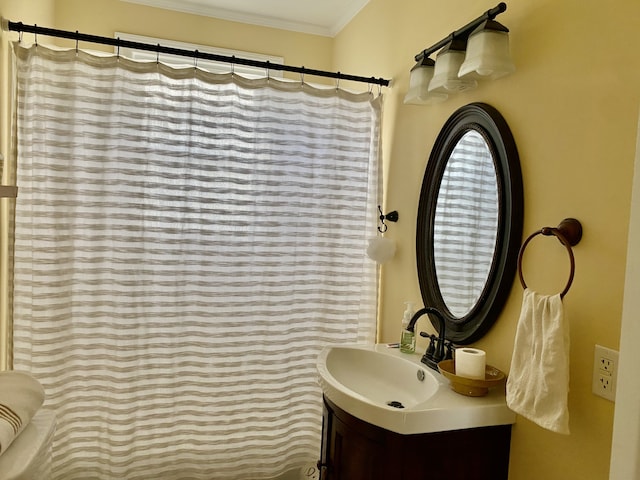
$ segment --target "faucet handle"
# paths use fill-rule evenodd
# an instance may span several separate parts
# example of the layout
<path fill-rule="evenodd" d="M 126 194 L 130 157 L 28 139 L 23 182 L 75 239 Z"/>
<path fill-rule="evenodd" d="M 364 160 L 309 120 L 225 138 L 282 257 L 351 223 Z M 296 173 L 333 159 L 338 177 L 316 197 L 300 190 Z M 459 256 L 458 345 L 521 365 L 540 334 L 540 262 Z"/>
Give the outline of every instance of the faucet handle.
<path fill-rule="evenodd" d="M 435 352 L 435 336 L 431 335 L 430 337 L 429 335 L 429 345 L 425 353 L 425 354 L 430 356 L 432 357 Z"/>
<path fill-rule="evenodd" d="M 448 342 L 444 345 L 446 346 L 446 351 L 444 360 L 449 360 L 453 359 L 453 352 L 455 351 L 455 347 L 453 346 L 452 342 Z"/>
<path fill-rule="evenodd" d="M 436 336 L 423 331 L 424 332 L 420 332 L 420 336 L 424 337 L 429 339 L 429 344 L 425 352 L 425 356 L 429 356 L 432 357 L 435 352 L 436 349 L 435 344 Z"/>

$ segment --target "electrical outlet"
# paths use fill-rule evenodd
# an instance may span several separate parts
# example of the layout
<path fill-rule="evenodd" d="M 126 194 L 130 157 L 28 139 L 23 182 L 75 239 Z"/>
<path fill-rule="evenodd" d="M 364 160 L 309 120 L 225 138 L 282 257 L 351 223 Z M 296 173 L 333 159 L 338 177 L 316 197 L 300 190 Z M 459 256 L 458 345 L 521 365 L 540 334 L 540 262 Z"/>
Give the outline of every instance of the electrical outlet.
<path fill-rule="evenodd" d="M 613 386 L 611 375 L 607 373 L 601 373 L 600 371 L 598 378 L 599 385 L 599 389 L 604 392 L 607 392 L 612 390 Z"/>
<path fill-rule="evenodd" d="M 599 369 L 606 372 L 611 372 L 613 368 L 614 364 L 614 362 L 610 359 L 611 355 L 609 354 L 604 353 L 601 355 L 599 355 Z"/>
<path fill-rule="evenodd" d="M 594 352 L 594 362 L 593 375 L 592 390 L 594 394 L 615 402 L 615 393 L 617 377 L 618 352 L 596 344 Z"/>

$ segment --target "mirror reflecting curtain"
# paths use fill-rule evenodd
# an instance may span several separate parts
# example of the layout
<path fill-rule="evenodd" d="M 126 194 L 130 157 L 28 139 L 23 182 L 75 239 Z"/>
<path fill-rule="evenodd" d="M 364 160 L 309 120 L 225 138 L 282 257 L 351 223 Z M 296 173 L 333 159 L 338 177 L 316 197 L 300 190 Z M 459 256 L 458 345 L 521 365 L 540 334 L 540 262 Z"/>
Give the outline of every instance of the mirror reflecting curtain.
<path fill-rule="evenodd" d="M 496 173 L 490 150 L 485 140 L 477 130 L 469 130 L 459 140 L 452 151 L 443 174 L 436 206 L 434 229 L 434 259 L 438 281 L 443 299 L 449 311 L 456 317 L 465 317 L 477 302 L 486 284 L 494 255 L 497 233 L 499 205 Z"/>

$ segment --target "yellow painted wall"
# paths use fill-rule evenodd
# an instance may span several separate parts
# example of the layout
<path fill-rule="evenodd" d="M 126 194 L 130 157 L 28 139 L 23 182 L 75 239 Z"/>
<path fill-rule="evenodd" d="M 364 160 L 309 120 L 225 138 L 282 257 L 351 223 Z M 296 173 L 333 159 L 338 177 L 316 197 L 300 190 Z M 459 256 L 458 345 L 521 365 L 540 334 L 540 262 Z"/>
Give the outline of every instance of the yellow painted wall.
<path fill-rule="evenodd" d="M 326 70 L 331 68 L 333 39 L 316 35 L 311 35 L 245 24 L 161 9 L 115 0 L 0 0 L 0 15 L 10 20 L 67 30 L 114 38 L 114 32 L 120 32 L 225 48 L 279 56 L 284 57 L 286 64 Z M 113 52 L 113 47 L 80 43 L 80 47 Z M 46 38 L 46 42 L 73 47 L 74 41 Z M 325 80 L 307 76 L 304 81 L 321 82 Z M 16 32 L 10 32 L 6 37 L 17 38 Z M 32 41 L 33 35 L 25 34 L 25 40 Z M 297 78 L 297 74 L 284 74 L 290 78 Z"/>
<path fill-rule="evenodd" d="M 143 6 L 115 0 L 56 0 L 56 27 L 65 30 L 78 31 L 113 37 L 115 31 L 192 43 L 280 56 L 284 57 L 287 64 L 298 66 L 313 64 L 319 69 L 327 69 L 331 67 L 331 52 L 332 39 L 325 37 L 298 33 L 250 25 Z M 310 78 L 304 79 L 308 81 L 314 81 Z"/>
<path fill-rule="evenodd" d="M 380 334 L 382 341 L 397 340 L 403 300 L 420 300 L 415 261 L 415 224 L 421 180 L 430 149 L 441 126 L 455 109 L 474 100 L 490 103 L 500 110 L 510 124 L 520 152 L 525 191 L 525 235 L 545 225 L 553 226 L 570 215 L 583 221 L 584 239 L 574 250 L 577 268 L 575 282 L 565 301 L 572 328 L 570 413 L 572 434 L 566 437 L 547 432 L 520 417 L 513 430 L 511 480 L 585 478 L 595 480 L 607 479 L 614 404 L 590 394 L 593 344 L 618 348 L 631 184 L 640 91 L 640 57 L 634 54 L 640 42 L 637 32 L 640 4 L 637 0 L 621 0 L 610 6 L 591 0 L 509 0 L 508 10 L 497 19 L 510 28 L 512 51 L 518 69 L 516 73 L 432 107 L 402 105 L 413 55 L 496 4 L 487 0 L 372 0 L 335 39 L 299 34 L 148 8 L 113 0 L 0 0 L 0 14 L 11 19 L 108 36 L 118 31 L 284 56 L 288 64 L 393 78 L 393 88 L 387 88 L 383 124 L 387 210 L 398 209 L 401 221 L 390 226 L 388 235 L 398 242 L 397 256 L 383 267 Z M 545 238 L 528 249 L 527 277 L 530 287 L 550 294 L 564 285 L 568 269 L 564 250 Z M 522 291 L 516 282 L 500 320 L 477 346 L 488 351 L 489 362 L 508 372 Z M 2 96 L 1 120 L 6 121 L 6 96 Z M 6 61 L 6 46 L 2 43 L 3 67 Z"/>
<path fill-rule="evenodd" d="M 509 0 L 507 11 L 496 19 L 510 28 L 511 50 L 518 70 L 514 74 L 431 107 L 402 104 L 414 55 L 497 4 L 492 0 L 374 0 L 335 38 L 335 69 L 354 68 L 394 79 L 393 88 L 385 90 L 384 142 L 387 210 L 399 210 L 400 222 L 389 227 L 388 235 L 398 242 L 397 256 L 383 267 L 380 334 L 382 341 L 397 341 L 404 300 L 420 301 L 415 252 L 415 227 L 421 181 L 432 144 L 442 125 L 456 108 L 476 100 L 492 104 L 504 115 L 512 130 L 520 153 L 525 193 L 525 236 L 544 226 L 556 226 L 564 217 L 577 217 L 585 227 L 583 241 L 574 248 L 577 275 L 564 303 L 571 326 L 570 437 L 550 433 L 519 417 L 513 431 L 510 480 L 557 479 L 605 480 L 608 476 L 614 404 L 591 394 L 593 351 L 595 343 L 618 349 L 633 165 L 640 96 L 640 56 L 632 54 L 640 45 L 637 29 L 640 18 L 640 1 L 621 0 L 610 6 L 590 0 Z M 568 276 L 568 259 L 562 245 L 542 236 L 527 249 L 525 275 L 529 286 L 546 294 L 562 290 Z M 496 325 L 475 345 L 488 351 L 488 362 L 508 372 L 522 296 L 520 283 L 515 281 L 507 304 Z"/>

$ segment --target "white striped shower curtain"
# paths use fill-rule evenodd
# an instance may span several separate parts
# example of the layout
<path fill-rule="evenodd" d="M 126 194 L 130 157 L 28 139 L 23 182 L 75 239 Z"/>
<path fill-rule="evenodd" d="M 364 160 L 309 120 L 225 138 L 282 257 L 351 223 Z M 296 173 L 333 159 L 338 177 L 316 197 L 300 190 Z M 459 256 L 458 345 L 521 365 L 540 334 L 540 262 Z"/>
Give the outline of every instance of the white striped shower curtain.
<path fill-rule="evenodd" d="M 158 63 L 142 64 L 115 57 L 99 58 L 84 52 L 50 50 L 41 45 L 28 48 L 16 44 L 17 100 L 17 181 L 19 192 L 15 212 L 15 236 L 13 350 L 15 369 L 31 371 L 46 388 L 45 408 L 55 411 L 59 420 L 54 442 L 55 479 L 216 479 L 267 479 L 318 460 L 321 424 L 321 397 L 314 361 L 323 345 L 375 341 L 377 284 L 375 263 L 366 258 L 367 239 L 375 231 L 378 188 L 379 97 L 268 79 L 247 80 L 235 75 L 213 75 L 194 68 L 173 69 Z"/>

